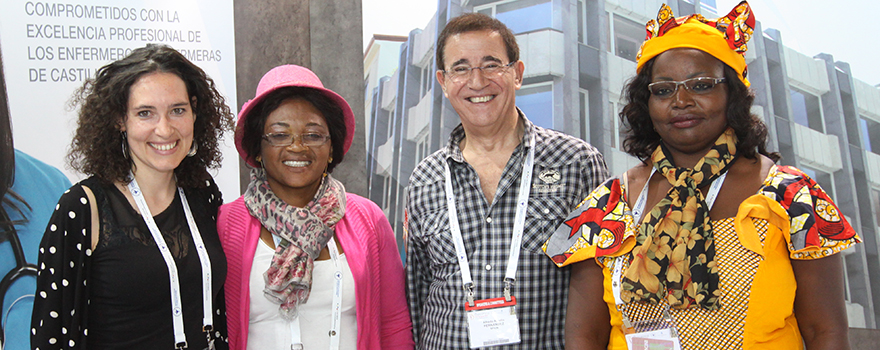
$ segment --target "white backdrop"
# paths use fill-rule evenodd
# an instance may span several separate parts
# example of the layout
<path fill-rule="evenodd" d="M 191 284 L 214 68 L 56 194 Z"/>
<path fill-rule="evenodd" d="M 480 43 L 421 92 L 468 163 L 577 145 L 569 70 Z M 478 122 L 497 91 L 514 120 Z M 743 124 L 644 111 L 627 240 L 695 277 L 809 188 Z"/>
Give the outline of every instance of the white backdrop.
<path fill-rule="evenodd" d="M 85 177 L 66 167 L 65 158 L 76 123 L 76 113 L 67 105 L 72 93 L 101 66 L 122 58 L 133 49 L 152 43 L 163 43 L 177 49 L 212 77 L 232 110 L 236 112 L 233 0 L 100 0 L 42 1 L 0 0 L 0 37 L 13 129 L 15 147 L 61 170 L 75 183 Z M 222 147 L 224 158 L 221 170 L 213 174 L 227 202 L 236 199 L 239 193 L 238 175 L 239 159 L 230 133 L 225 138 Z"/>

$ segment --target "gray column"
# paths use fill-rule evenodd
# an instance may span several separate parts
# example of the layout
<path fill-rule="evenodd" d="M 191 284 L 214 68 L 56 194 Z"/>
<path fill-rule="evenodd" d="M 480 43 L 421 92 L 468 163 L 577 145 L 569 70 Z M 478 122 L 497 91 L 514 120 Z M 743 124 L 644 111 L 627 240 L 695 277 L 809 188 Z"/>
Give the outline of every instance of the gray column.
<path fill-rule="evenodd" d="M 343 162 L 334 171 L 334 176 L 346 185 L 346 191 L 367 196 L 365 155 L 364 118 L 362 23 L 361 0 L 262 0 L 250 1 L 234 0 L 235 19 L 236 71 L 238 103 L 234 108 L 238 111 L 245 102 L 254 96 L 256 87 L 263 74 L 273 67 L 284 64 L 295 64 L 309 67 L 318 75 L 326 87 L 342 95 L 350 103 L 356 118 L 356 134 L 352 145 Z M 245 190 L 248 180 L 248 171 L 244 166 L 241 170 L 241 190 Z"/>

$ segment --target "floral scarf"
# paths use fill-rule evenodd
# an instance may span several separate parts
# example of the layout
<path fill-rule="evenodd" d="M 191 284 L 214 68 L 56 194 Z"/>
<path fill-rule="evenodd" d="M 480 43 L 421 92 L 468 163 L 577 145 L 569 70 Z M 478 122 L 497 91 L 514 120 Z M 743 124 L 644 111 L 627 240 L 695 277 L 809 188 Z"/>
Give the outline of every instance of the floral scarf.
<path fill-rule="evenodd" d="M 676 167 L 663 146 L 658 146 L 651 159 L 655 167 L 673 185 L 666 195 L 645 217 L 639 228 L 632 261 L 624 276 L 621 297 L 626 302 L 636 301 L 659 302 L 665 290 L 666 300 L 674 308 L 685 309 L 698 305 L 704 309 L 713 310 L 719 308 L 718 299 L 720 294 L 718 270 L 716 265 L 713 229 L 709 216 L 709 208 L 702 193 L 697 189 L 711 182 L 726 172 L 735 159 L 737 139 L 733 130 L 728 128 L 717 140 L 708 153 L 696 164 L 694 169 Z"/>
<path fill-rule="evenodd" d="M 345 214 L 346 198 L 344 186 L 338 181 L 329 176 L 324 177 L 314 198 L 303 209 L 291 206 L 276 196 L 269 186 L 264 169 L 256 168 L 251 170 L 251 181 L 244 195 L 244 202 L 250 213 L 272 234 L 281 238 L 281 243 L 277 245 L 274 256 L 264 277 L 266 285 L 264 295 L 272 302 L 280 305 L 281 315 L 288 319 L 295 317 L 297 305 L 308 300 L 311 286 L 314 262 L 333 235 L 335 226 Z"/>

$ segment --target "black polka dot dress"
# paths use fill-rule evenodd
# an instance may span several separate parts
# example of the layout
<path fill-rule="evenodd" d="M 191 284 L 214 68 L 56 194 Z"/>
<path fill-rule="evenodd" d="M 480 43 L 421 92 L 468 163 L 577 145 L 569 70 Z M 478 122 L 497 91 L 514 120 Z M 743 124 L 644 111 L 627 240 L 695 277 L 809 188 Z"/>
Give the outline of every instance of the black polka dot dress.
<path fill-rule="evenodd" d="M 174 349 L 174 344 L 168 271 L 164 261 L 143 219 L 117 188 L 96 178 L 90 178 L 70 188 L 59 200 L 40 245 L 37 284 L 31 330 L 31 349 Z M 202 330 L 202 298 L 201 267 L 179 196 L 175 196 L 171 204 L 162 212 L 153 211 L 154 219 L 174 257 L 180 279 L 185 331 L 189 349 L 204 349 L 207 345 L 206 335 Z M 216 331 L 211 334 L 218 349 L 225 349 L 225 309 L 222 288 L 226 273 L 226 263 L 216 231 L 216 213 L 223 200 L 215 183 L 209 180 L 204 188 L 184 189 L 211 260 L 214 323 Z M 82 186 L 88 187 L 94 194 L 101 222 L 96 249 L 91 250 L 91 221 L 90 204 Z"/>

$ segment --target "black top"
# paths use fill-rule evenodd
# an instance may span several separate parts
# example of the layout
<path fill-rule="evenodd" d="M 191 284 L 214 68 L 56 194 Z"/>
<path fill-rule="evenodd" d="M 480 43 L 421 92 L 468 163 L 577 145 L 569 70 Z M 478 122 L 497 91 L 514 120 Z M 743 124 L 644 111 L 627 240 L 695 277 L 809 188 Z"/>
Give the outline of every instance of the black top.
<path fill-rule="evenodd" d="M 88 344 L 89 349 L 174 349 L 174 340 L 169 279 L 166 265 L 144 220 L 115 186 L 92 177 L 74 186 L 61 197 L 41 243 L 37 292 L 32 323 L 31 347 L 43 349 L 83 349 L 82 344 Z M 186 337 L 189 349 L 204 349 L 207 345 L 206 335 L 202 330 L 202 304 L 201 265 L 186 219 L 180 197 L 176 194 L 171 204 L 163 211 L 152 210 L 155 221 L 172 253 L 179 273 Z M 211 260 L 215 327 L 225 339 L 224 301 L 221 290 L 226 274 L 226 263 L 216 230 L 216 215 L 222 200 L 216 184 L 209 180 L 204 188 L 184 190 Z M 89 187 L 94 192 L 101 220 L 98 243 L 94 252 L 89 251 L 91 219 L 88 200 L 81 186 Z M 219 341 L 214 344 L 225 348 Z"/>

